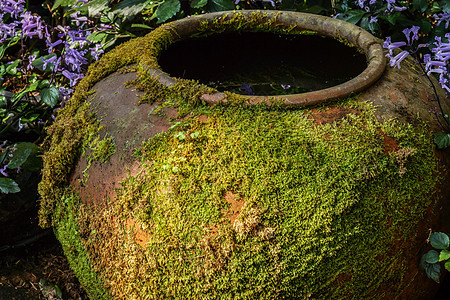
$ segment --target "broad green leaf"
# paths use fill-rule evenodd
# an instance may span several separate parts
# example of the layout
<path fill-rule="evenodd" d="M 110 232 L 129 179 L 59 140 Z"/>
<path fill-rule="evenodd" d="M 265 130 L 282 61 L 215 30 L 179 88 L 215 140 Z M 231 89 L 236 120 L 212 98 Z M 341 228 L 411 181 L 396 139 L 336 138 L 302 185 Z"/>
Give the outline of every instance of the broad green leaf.
<path fill-rule="evenodd" d="M 98 31 L 91 34 L 87 37 L 87 41 L 88 40 L 93 43 L 97 43 L 103 40 L 109 33 L 107 33 L 102 31 Z"/>
<path fill-rule="evenodd" d="M 439 3 L 440 6 L 443 12 L 448 13 L 450 13 L 450 2 L 447 0 L 440 0 Z"/>
<path fill-rule="evenodd" d="M 210 12 L 214 12 L 230 10 L 234 10 L 236 7 L 233 0 L 211 0 L 206 7 L 207 11 Z"/>
<path fill-rule="evenodd" d="M 43 80 L 39 83 L 38 88 L 41 88 L 48 87 L 50 83 L 50 81 L 46 79 L 44 80 Z"/>
<path fill-rule="evenodd" d="M 153 28 L 147 25 L 143 24 L 133 24 L 132 23 L 131 28 L 141 28 L 148 29 L 152 30 Z"/>
<path fill-rule="evenodd" d="M 159 6 L 155 14 L 158 20 L 157 23 L 161 23 L 166 21 L 176 15 L 176 13 L 180 11 L 181 5 L 179 0 L 166 0 Z"/>
<path fill-rule="evenodd" d="M 75 4 L 77 0 L 56 0 L 52 8 L 50 9 L 53 11 L 59 7 L 62 6 L 73 6 Z"/>
<path fill-rule="evenodd" d="M 32 62 L 32 66 L 42 71 L 51 72 L 53 71 L 55 64 L 53 63 L 47 63 L 44 70 L 44 63 L 42 59 L 43 57 L 45 60 L 49 60 L 49 59 L 54 57 L 57 56 L 54 52 L 50 54 L 36 59 Z"/>
<path fill-rule="evenodd" d="M 400 16 L 401 14 L 399 12 L 395 12 L 397 13 L 390 14 L 386 16 L 386 20 L 393 25 L 395 25 L 397 21 L 397 20 Z"/>
<path fill-rule="evenodd" d="M 11 193 L 15 193 L 20 192 L 20 189 L 17 183 L 13 180 L 9 178 L 0 178 L 0 191 L 5 194 Z"/>
<path fill-rule="evenodd" d="M 36 121 L 39 117 L 39 115 L 37 114 L 33 114 L 29 117 L 22 117 L 21 119 L 21 123 L 30 123 Z"/>
<path fill-rule="evenodd" d="M 18 93 L 15 93 L 11 100 L 12 103 L 15 103 L 22 99 L 28 92 L 31 92 L 36 90 L 40 82 L 41 81 L 37 80 L 27 87 Z"/>
<path fill-rule="evenodd" d="M 430 244 L 436 249 L 447 249 L 449 246 L 449 238 L 447 234 L 439 232 L 433 232 L 430 236 L 429 241 L 430 239 Z"/>
<path fill-rule="evenodd" d="M 438 263 L 431 264 L 427 263 L 425 263 L 425 270 L 428 277 L 439 283 L 440 271 L 440 264 Z"/>
<path fill-rule="evenodd" d="M 41 100 L 46 104 L 51 107 L 54 108 L 59 101 L 59 95 L 60 97 L 59 89 L 55 86 L 53 85 L 48 88 L 44 88 L 40 93 Z"/>
<path fill-rule="evenodd" d="M 414 9 L 419 10 L 424 13 L 428 6 L 428 0 L 413 0 L 413 5 Z"/>
<path fill-rule="evenodd" d="M 322 6 L 318 5 L 306 5 L 299 9 L 298 10 L 298 11 L 307 13 L 316 14 L 322 14 L 327 9 Z"/>
<path fill-rule="evenodd" d="M 450 147 L 450 133 L 438 132 L 434 134 L 434 141 L 437 146 L 438 149 L 444 149 Z"/>
<path fill-rule="evenodd" d="M 92 0 L 83 6 L 82 7 L 83 9 L 87 9 L 89 17 L 90 16 L 91 17 L 95 16 L 108 9 L 108 6 L 109 0 Z"/>
<path fill-rule="evenodd" d="M 441 261 L 439 262 L 444 261 L 450 258 L 450 252 L 449 250 L 445 250 L 445 249 L 441 251 L 439 257 L 439 261 Z"/>
<path fill-rule="evenodd" d="M 8 164 L 8 169 L 15 169 L 22 166 L 26 161 L 33 151 L 34 150 L 30 147 L 26 147 L 29 145 L 20 146 L 17 143 L 16 148 L 12 153 L 12 156 L 9 163 Z M 29 143 L 25 143 L 28 144 L 34 145 L 35 144 Z"/>
<path fill-rule="evenodd" d="M 7 104 L 7 100 L 5 96 L 0 96 L 0 107 L 6 106 Z"/>
<path fill-rule="evenodd" d="M 444 268 L 448 271 L 450 271 L 450 261 L 447 261 L 444 266 L 446 267 Z"/>
<path fill-rule="evenodd" d="M 8 165 L 8 169 L 15 169 L 21 167 L 26 170 L 31 171 L 39 171 L 42 166 L 42 159 L 38 156 L 40 152 L 40 147 L 32 143 L 26 142 L 16 143 L 15 149 L 12 153 L 12 157 Z"/>
<path fill-rule="evenodd" d="M 0 46 L 0 59 L 2 59 L 4 55 L 4 53 L 7 47 L 7 46 L 3 44 L 1 45 Z"/>
<path fill-rule="evenodd" d="M 146 8 L 147 4 L 149 1 L 136 0 L 125 0 L 120 2 L 113 8 L 112 12 L 120 16 L 128 17 L 130 16 L 134 16 L 138 14 L 143 10 Z"/>
<path fill-rule="evenodd" d="M 207 4 L 208 0 L 193 0 L 191 3 L 191 7 L 194 8 L 201 8 L 205 6 Z"/>
<path fill-rule="evenodd" d="M 11 75 L 15 75 L 17 72 L 17 68 L 18 64 L 22 61 L 19 59 L 16 60 L 12 63 L 8 65 L 7 66 L 5 70 L 5 72 L 10 74 Z"/>
<path fill-rule="evenodd" d="M 427 254 L 423 254 L 420 260 L 419 265 L 419 269 L 425 270 L 425 267 L 427 263 L 426 262 L 426 258 Z"/>
<path fill-rule="evenodd" d="M 432 264 L 439 262 L 439 253 L 435 250 L 430 250 L 430 251 L 426 253 L 425 260 L 427 263 Z"/>
<path fill-rule="evenodd" d="M 356 9 L 355 10 L 351 10 L 347 12 L 347 13 L 343 15 L 339 15 L 338 18 L 342 20 L 353 24 L 357 24 L 363 17 L 365 13 L 365 11 Z"/>

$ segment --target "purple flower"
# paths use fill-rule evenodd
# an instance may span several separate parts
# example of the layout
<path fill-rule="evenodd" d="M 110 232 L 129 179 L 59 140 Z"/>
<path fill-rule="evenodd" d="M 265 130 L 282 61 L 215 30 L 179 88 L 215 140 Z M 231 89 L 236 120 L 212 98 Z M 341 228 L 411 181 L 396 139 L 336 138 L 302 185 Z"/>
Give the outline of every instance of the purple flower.
<path fill-rule="evenodd" d="M 15 21 L 9 24 L 6 24 L 2 22 L 0 24 L 0 44 L 8 38 L 16 35 L 16 33 L 20 24 L 20 22 L 19 21 Z"/>
<path fill-rule="evenodd" d="M 41 20 L 40 16 L 34 16 L 28 11 L 21 14 L 22 31 L 22 35 L 27 37 L 29 38 L 33 38 L 34 36 L 38 36 L 40 40 L 41 39 L 43 38 L 45 30 L 45 23 Z"/>
<path fill-rule="evenodd" d="M 284 89 L 289 89 L 291 86 L 287 84 L 288 85 L 281 84 L 281 87 Z"/>
<path fill-rule="evenodd" d="M 84 77 L 83 74 L 69 72 L 68 70 L 63 70 L 62 73 L 62 75 L 66 77 L 66 78 L 70 80 L 70 85 L 71 87 L 76 85 L 78 81 Z"/>
<path fill-rule="evenodd" d="M 82 43 L 79 44 L 83 45 L 85 42 L 90 43 L 86 38 L 87 37 L 83 36 L 83 31 L 81 31 L 71 30 L 67 32 L 67 34 L 72 42 L 73 43 L 77 41 Z"/>
<path fill-rule="evenodd" d="M 78 15 L 82 12 L 78 11 L 74 13 L 70 15 L 70 16 L 74 22 L 75 22 L 76 26 L 80 27 L 84 26 L 84 25 L 88 20 L 89 19 L 85 16 L 80 16 Z"/>
<path fill-rule="evenodd" d="M 369 23 L 377 23 L 378 21 L 378 16 L 370 16 L 369 19 Z"/>
<path fill-rule="evenodd" d="M 438 26 L 442 23 L 440 22 L 445 22 L 445 29 L 448 29 L 450 22 L 450 14 L 448 13 L 443 13 L 439 14 L 434 14 L 433 17 L 438 21 L 436 25 Z"/>
<path fill-rule="evenodd" d="M 48 64 L 50 63 L 54 63 L 57 59 L 57 56 L 55 55 L 53 56 L 49 57 L 51 58 L 46 59 L 43 57 L 41 57 L 41 59 L 43 63 L 42 69 L 46 69 Z M 55 63 L 55 65 L 58 64 L 59 61 Z"/>
<path fill-rule="evenodd" d="M 85 64 L 89 61 L 84 57 L 87 51 L 88 50 L 81 51 L 67 47 L 66 46 L 66 51 L 64 55 L 64 61 L 71 71 L 77 71 L 75 72 L 81 73 L 81 66 Z"/>
<path fill-rule="evenodd" d="M 406 37 L 408 42 L 408 45 L 411 46 L 414 41 L 418 40 L 418 32 L 420 28 L 419 26 L 415 26 L 415 25 L 410 28 L 407 28 L 402 31 Z M 411 33 L 413 34 L 411 38 Z"/>
<path fill-rule="evenodd" d="M 390 57 L 390 65 L 391 67 L 396 66 L 400 69 L 400 62 L 406 58 L 409 54 L 409 52 L 405 50 L 403 51 L 394 57 Z"/>
<path fill-rule="evenodd" d="M 383 45 L 383 47 L 389 50 L 389 55 L 391 56 L 393 53 L 393 49 L 395 49 L 406 45 L 406 42 L 391 42 L 391 37 L 387 37 Z"/>
<path fill-rule="evenodd" d="M 97 60 L 101 57 L 99 56 L 105 52 L 101 49 L 101 45 L 100 44 L 96 44 L 94 48 L 90 48 L 91 54 L 92 57 L 96 60 Z"/>
<path fill-rule="evenodd" d="M 396 0 L 385 0 L 387 4 L 388 5 L 386 10 L 384 11 L 386 12 L 399 11 L 403 11 L 407 9 L 406 7 L 399 7 L 394 4 L 396 4 Z"/>
<path fill-rule="evenodd" d="M 20 0 L 16 1 L 10 0 L 0 0 L 0 11 L 2 12 L 9 13 L 13 18 L 17 19 L 19 15 L 23 12 L 25 0 Z"/>
<path fill-rule="evenodd" d="M 253 86 L 250 84 L 244 84 L 240 86 L 240 89 L 247 93 L 247 95 L 254 95 L 254 92 L 253 92 L 251 87 Z"/>
<path fill-rule="evenodd" d="M 8 177 L 8 174 L 6 173 L 6 169 L 8 165 L 6 163 L 3 168 L 0 168 L 0 172 L 3 176 Z"/>
<path fill-rule="evenodd" d="M 49 47 L 48 49 L 48 53 L 50 53 L 54 50 L 52 49 L 62 43 L 62 40 L 59 39 L 57 40 L 53 43 L 51 41 L 47 40 L 46 41 L 47 46 Z"/>
<path fill-rule="evenodd" d="M 32 70 L 34 67 L 32 65 L 33 62 L 36 58 L 37 57 L 33 55 L 29 55 L 28 60 L 27 70 Z"/>

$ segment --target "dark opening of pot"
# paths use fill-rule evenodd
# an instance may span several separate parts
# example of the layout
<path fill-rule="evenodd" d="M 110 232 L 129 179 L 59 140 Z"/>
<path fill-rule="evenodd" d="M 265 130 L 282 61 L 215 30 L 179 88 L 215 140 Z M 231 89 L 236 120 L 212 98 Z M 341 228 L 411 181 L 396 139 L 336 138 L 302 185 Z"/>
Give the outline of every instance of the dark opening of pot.
<path fill-rule="evenodd" d="M 174 43 L 160 54 L 159 63 L 163 71 L 174 77 L 193 79 L 222 91 L 230 91 L 241 94 L 252 95 L 272 95 L 295 94 L 323 89 L 343 83 L 359 75 L 367 66 L 366 57 L 354 48 L 345 45 L 333 39 L 312 35 L 284 35 L 268 33 L 244 32 L 236 32 L 211 35 L 207 37 L 188 39 Z"/>

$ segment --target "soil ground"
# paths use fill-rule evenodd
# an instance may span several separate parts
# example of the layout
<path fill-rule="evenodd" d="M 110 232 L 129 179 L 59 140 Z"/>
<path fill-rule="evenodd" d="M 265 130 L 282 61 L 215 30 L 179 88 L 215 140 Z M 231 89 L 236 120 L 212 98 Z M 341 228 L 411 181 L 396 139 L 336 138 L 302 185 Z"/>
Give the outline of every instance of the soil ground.
<path fill-rule="evenodd" d="M 56 294 L 55 284 L 59 288 L 62 294 L 62 299 L 89 299 L 87 295 L 80 285 L 69 265 L 60 245 L 54 236 L 52 232 L 24 249 L 15 249 L 6 251 L 0 254 L 0 300 L 5 300 L 14 299 L 18 300 L 27 299 L 61 299 Z M 47 292 L 42 292 L 40 285 L 40 280 L 45 280 L 47 288 Z"/>

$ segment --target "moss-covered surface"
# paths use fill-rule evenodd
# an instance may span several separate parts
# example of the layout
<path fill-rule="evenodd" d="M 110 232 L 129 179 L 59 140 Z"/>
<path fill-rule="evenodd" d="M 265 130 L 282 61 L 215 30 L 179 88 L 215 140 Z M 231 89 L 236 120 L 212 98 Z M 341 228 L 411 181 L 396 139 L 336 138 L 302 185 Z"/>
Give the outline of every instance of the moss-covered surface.
<path fill-rule="evenodd" d="M 356 299 L 393 297 L 409 284 L 406 272 L 409 262 L 408 243 L 416 237 L 416 226 L 430 203 L 438 179 L 436 175 L 437 165 L 426 127 L 400 124 L 394 120 L 381 123 L 374 117 L 374 108 L 366 103 L 348 99 L 339 104 L 353 113 L 333 123 L 317 124 L 311 111 L 286 109 L 276 106 L 246 106 L 239 97 L 229 106 L 202 106 L 199 97 L 205 87 L 189 81 L 180 81 L 169 89 L 146 77 L 146 69 L 156 66 L 156 54 L 176 36 L 167 25 L 156 30 L 148 36 L 123 45 L 92 66 L 67 107 L 59 114 L 50 134 L 44 159 L 44 171 L 40 189 L 42 197 L 40 222 L 44 226 L 53 225 L 74 270 L 93 299 L 113 297 L 118 299 L 177 298 L 183 299 L 280 298 Z M 99 123 L 86 101 L 90 89 L 101 78 L 130 64 L 142 75 L 134 84 L 145 91 L 144 101 L 162 101 L 190 115 L 174 125 L 169 132 L 160 134 L 144 143 L 135 156 L 141 162 L 143 171 L 124 180 L 116 198 L 105 204 L 83 204 L 67 185 L 69 175 L 78 158 L 102 132 Z M 387 149 L 384 144 L 387 138 L 397 141 L 395 147 Z M 146 244 L 142 247 L 136 241 L 136 235 L 145 235 Z M 384 293 L 383 287 L 393 282 L 397 285 Z"/>

